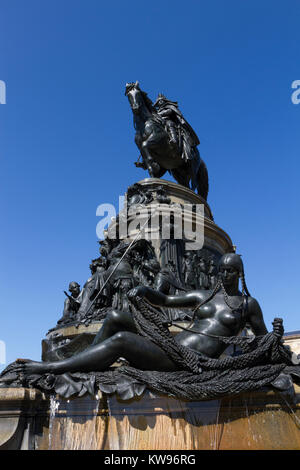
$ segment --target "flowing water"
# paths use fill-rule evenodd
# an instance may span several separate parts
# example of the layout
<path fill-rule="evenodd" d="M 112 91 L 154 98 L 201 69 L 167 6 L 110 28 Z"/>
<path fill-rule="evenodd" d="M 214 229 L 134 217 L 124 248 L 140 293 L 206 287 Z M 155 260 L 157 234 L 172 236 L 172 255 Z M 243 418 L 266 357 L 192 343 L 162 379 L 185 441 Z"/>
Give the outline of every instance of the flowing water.
<path fill-rule="evenodd" d="M 52 450 L 53 430 L 54 422 L 57 410 L 59 409 L 59 405 L 60 403 L 58 399 L 57 399 L 55 395 L 51 395 L 50 400 L 50 404 L 49 423 L 49 450 Z"/>
<path fill-rule="evenodd" d="M 280 393 L 281 396 L 287 407 L 289 411 L 289 413 L 294 422 L 298 429 L 300 429 L 300 420 L 295 413 L 289 401 L 283 393 Z"/>
<path fill-rule="evenodd" d="M 89 397 L 58 401 L 55 397 L 51 397 L 50 402 L 49 429 L 49 450 L 86 450 L 98 448 L 97 429 L 97 419 L 100 400 L 98 396 L 93 399 Z"/>
<path fill-rule="evenodd" d="M 299 449 L 300 435 L 300 418 L 296 407 L 283 393 L 269 401 L 259 401 L 255 395 L 238 397 L 227 400 L 213 400 L 205 402 L 187 402 L 171 398 L 152 395 L 148 393 L 142 397 L 124 402 L 118 399 L 115 395 L 77 398 L 72 400 L 59 400 L 53 395 L 50 400 L 49 427 L 49 449 L 75 450 L 104 449 L 111 450 L 166 449 L 188 450 L 263 449 Z"/>

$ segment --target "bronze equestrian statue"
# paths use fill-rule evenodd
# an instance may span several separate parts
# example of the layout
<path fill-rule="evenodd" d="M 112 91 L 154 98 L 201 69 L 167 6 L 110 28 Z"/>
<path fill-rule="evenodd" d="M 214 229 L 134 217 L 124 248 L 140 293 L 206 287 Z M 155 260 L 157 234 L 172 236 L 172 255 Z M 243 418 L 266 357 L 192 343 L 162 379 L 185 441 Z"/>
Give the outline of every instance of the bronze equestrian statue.
<path fill-rule="evenodd" d="M 126 93 L 134 116 L 135 141 L 141 153 L 142 163 L 136 161 L 136 166 L 148 170 L 150 177 L 161 178 L 168 170 L 178 183 L 195 191 L 207 201 L 208 192 L 208 174 L 206 166 L 199 153 L 197 146 L 200 142 L 197 136 L 180 111 L 176 102 L 172 102 L 160 94 L 154 104 L 144 91 L 140 89 L 139 82 L 126 84 Z"/>

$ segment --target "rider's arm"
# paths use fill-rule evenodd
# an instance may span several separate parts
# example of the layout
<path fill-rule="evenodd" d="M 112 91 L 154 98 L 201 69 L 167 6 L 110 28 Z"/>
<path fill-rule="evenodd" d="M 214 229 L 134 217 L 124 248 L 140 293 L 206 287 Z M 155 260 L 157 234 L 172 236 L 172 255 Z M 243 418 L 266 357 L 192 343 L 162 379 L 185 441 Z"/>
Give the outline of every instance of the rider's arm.
<path fill-rule="evenodd" d="M 159 115 L 162 117 L 168 117 L 172 115 L 173 111 L 170 109 L 164 109 L 166 110 L 159 111 Z"/>

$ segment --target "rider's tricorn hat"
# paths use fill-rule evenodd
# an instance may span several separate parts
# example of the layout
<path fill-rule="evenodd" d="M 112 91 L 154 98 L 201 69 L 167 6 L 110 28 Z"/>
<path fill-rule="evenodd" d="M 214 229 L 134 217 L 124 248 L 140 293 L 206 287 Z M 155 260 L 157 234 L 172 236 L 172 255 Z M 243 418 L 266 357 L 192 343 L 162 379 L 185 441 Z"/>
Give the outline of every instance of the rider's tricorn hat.
<path fill-rule="evenodd" d="M 154 104 L 153 105 L 154 107 L 158 105 L 158 103 L 160 100 L 167 101 L 168 101 L 166 97 L 164 96 L 166 95 L 160 94 L 159 94 Z"/>

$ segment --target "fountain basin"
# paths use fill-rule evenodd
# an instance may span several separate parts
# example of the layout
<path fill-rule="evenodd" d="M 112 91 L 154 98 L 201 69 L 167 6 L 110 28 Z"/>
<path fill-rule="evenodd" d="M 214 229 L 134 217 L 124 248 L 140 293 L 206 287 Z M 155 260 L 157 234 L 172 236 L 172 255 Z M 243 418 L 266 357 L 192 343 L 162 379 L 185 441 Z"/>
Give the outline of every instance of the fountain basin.
<path fill-rule="evenodd" d="M 124 402 L 114 395 L 104 395 L 93 398 L 89 396 L 67 400 L 47 396 L 35 389 L 14 388 L 0 389 L 0 449 L 75 450 L 237 450 L 300 450 L 300 387 L 295 386 L 297 402 L 293 402 L 279 392 L 262 390 L 256 392 L 239 394 L 235 397 L 226 397 L 220 400 L 189 402 L 147 392 L 141 397 Z"/>

